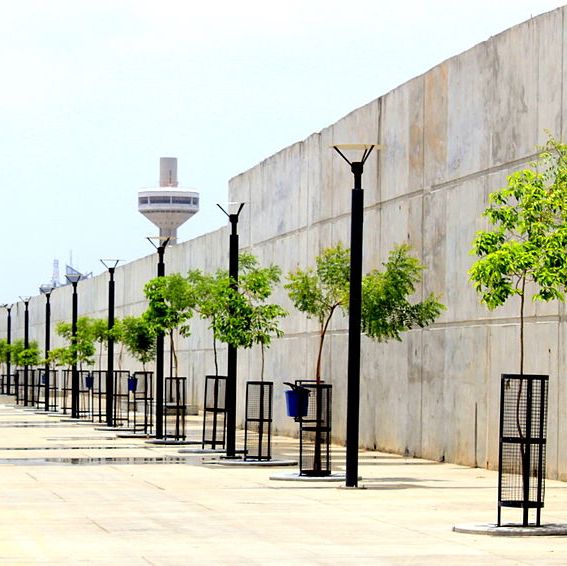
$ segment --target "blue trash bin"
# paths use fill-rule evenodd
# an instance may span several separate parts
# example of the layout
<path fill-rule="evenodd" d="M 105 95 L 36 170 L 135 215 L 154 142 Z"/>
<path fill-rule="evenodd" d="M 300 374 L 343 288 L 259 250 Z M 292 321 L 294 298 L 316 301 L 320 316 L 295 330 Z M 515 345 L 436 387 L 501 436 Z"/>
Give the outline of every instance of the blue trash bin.
<path fill-rule="evenodd" d="M 308 414 L 309 396 L 309 390 L 301 387 L 297 387 L 285 392 L 286 398 L 287 414 L 291 417 L 298 418 L 304 417 Z"/>

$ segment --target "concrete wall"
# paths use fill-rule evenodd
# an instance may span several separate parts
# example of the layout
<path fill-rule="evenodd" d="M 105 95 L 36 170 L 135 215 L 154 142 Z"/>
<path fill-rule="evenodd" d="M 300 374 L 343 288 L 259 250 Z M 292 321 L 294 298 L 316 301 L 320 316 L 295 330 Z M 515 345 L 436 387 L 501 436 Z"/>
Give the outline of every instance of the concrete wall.
<path fill-rule="evenodd" d="M 370 157 L 364 172 L 365 203 L 364 270 L 379 267 L 394 244 L 408 242 L 427 267 L 419 295 L 441 293 L 448 310 L 432 328 L 407 332 L 402 342 L 378 344 L 362 337 L 361 445 L 464 464 L 494 467 L 497 463 L 499 374 L 518 371 L 518 324 L 516 303 L 490 313 L 481 306 L 466 274 L 474 258 L 468 254 L 475 231 L 485 226 L 480 216 L 487 203 L 487 194 L 505 184 L 507 174 L 528 164 L 546 138 L 545 129 L 565 140 L 564 114 L 566 106 L 564 21 L 567 8 L 561 8 L 515 27 L 447 61 L 350 114 L 324 130 L 275 154 L 230 182 L 230 200 L 246 202 L 239 225 L 242 248 L 248 248 L 264 262 L 276 262 L 285 271 L 310 265 L 323 248 L 349 240 L 351 172 L 347 166 L 329 147 L 334 143 L 382 143 L 383 151 Z M 566 329 L 563 304 L 530 304 L 527 322 L 527 372 L 550 374 L 548 469 L 550 477 L 567 478 L 566 401 L 564 336 Z M 275 429 L 293 435 L 296 425 L 284 416 L 283 381 L 313 377 L 318 326 L 294 311 L 282 288 L 275 296 L 291 313 L 284 323 L 285 337 L 275 342 L 266 358 L 266 376 L 275 380 Z M 339 315 L 333 320 L 324 355 L 323 375 L 334 387 L 333 423 L 335 440 L 343 441 L 345 433 L 345 396 L 347 355 L 347 321 Z M 166 251 L 168 273 L 195 267 L 210 269 L 227 265 L 228 231 L 220 230 Z M 192 337 L 181 342 L 181 373 L 193 378 L 194 402 L 202 401 L 204 375 L 213 371 L 210 337 L 204 321 L 194 321 Z M 143 283 L 155 274 L 156 257 L 151 255 L 116 270 L 118 316 L 143 311 Z M 80 313 L 105 316 L 106 276 L 80 283 Z M 243 417 L 244 380 L 258 378 L 260 360 L 258 350 L 239 352 L 239 419 Z M 70 319 L 70 288 L 54 292 L 54 319 Z M 32 334 L 42 340 L 43 298 L 32 299 Z M 18 304 L 13 336 L 22 336 L 22 307 Z"/>

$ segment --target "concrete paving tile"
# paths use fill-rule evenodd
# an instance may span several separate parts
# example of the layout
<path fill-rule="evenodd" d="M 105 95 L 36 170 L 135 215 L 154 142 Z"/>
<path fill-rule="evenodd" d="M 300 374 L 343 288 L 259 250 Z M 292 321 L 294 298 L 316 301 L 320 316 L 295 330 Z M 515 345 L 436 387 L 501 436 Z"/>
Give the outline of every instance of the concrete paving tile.
<path fill-rule="evenodd" d="M 567 564 L 567 542 L 566 538 L 518 539 L 511 540 L 453 533 L 453 524 L 495 520 L 496 474 L 489 471 L 365 451 L 360 452 L 360 470 L 366 489 L 344 490 L 333 484 L 271 481 L 272 468 L 225 468 L 203 465 L 201 456 L 192 456 L 182 463 L 155 463 L 157 459 L 178 454 L 173 447 L 147 445 L 140 439 L 109 439 L 104 430 L 99 438 L 91 426 L 72 425 L 64 429 L 0 427 L 0 564 L 262 564 L 440 564 Z M 543 518 L 548 522 L 567 523 L 567 484 L 549 481 Z M 46 417 L 19 413 L 19 409 L 8 406 L 0 404 L 0 423 L 13 419 L 41 423 Z M 297 439 L 275 437 L 274 450 L 280 457 L 297 458 Z M 344 448 L 334 447 L 335 469 L 342 468 Z M 190 430 L 199 433 L 199 418 L 191 418 Z M 128 464 L 112 462 L 112 458 L 131 458 Z M 36 448 L 28 451 L 6 450 L 2 447 Z M 18 463 L 6 463 L 17 451 Z"/>

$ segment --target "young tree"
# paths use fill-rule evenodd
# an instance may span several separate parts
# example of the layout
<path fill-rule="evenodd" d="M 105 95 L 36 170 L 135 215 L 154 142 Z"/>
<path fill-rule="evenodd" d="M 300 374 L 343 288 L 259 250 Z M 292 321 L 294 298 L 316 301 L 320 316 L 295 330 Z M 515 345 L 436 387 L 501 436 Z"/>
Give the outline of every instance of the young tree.
<path fill-rule="evenodd" d="M 148 303 L 148 307 L 143 316 L 154 332 L 168 334 L 170 339 L 170 366 L 172 370 L 174 365 L 176 376 L 178 371 L 177 357 L 175 349 L 174 336 L 175 331 L 179 331 L 181 335 L 186 336 L 190 335 L 190 329 L 187 321 L 193 317 L 193 295 L 190 291 L 187 280 L 179 274 L 172 274 L 155 278 L 146 283 L 144 290 Z"/>
<path fill-rule="evenodd" d="M 72 330 L 72 324 L 67 322 L 59 322 L 56 326 L 56 331 L 58 335 L 64 338 L 67 342 L 68 353 L 63 356 L 64 359 L 70 361 L 69 366 L 76 362 L 82 370 L 83 364 L 92 365 L 96 350 L 94 343 L 94 336 L 90 317 L 79 317 L 77 321 L 77 328 L 76 337 L 73 339 Z"/>
<path fill-rule="evenodd" d="M 271 343 L 272 338 L 281 336 L 282 332 L 278 324 L 279 319 L 287 314 L 279 305 L 266 303 L 272 292 L 273 286 L 279 281 L 281 274 L 279 267 L 273 265 L 263 268 L 259 266 L 258 261 L 253 255 L 245 252 L 239 255 L 239 278 L 235 289 L 226 270 L 219 270 L 214 274 L 205 274 L 198 270 L 189 271 L 187 278 L 194 297 L 195 310 L 203 317 L 210 321 L 209 327 L 212 331 L 216 375 L 218 375 L 217 349 L 216 344 L 218 340 L 236 347 L 249 348 L 256 344 L 260 344 L 262 357 L 261 377 L 263 381 L 264 369 L 264 351 Z"/>
<path fill-rule="evenodd" d="M 24 350 L 24 339 L 15 339 L 9 346 L 10 358 L 13 363 L 18 367 L 24 367 L 20 365 L 20 355 Z"/>
<path fill-rule="evenodd" d="M 477 233 L 473 243 L 472 252 L 479 257 L 469 271 L 470 278 L 483 303 L 491 310 L 503 305 L 510 297 L 518 296 L 519 300 L 520 338 L 520 352 L 519 365 L 520 375 L 524 374 L 524 314 L 526 297 L 531 293 L 532 300 L 550 301 L 554 299 L 564 301 L 564 290 L 567 283 L 567 145 L 553 139 L 549 139 L 537 161 L 531 164 L 532 169 L 523 169 L 509 176 L 507 180 L 507 186 L 489 194 L 489 206 L 483 213 L 493 228 Z"/>
<path fill-rule="evenodd" d="M 0 338 L 0 365 L 2 368 L 2 373 L 4 373 L 5 369 L 5 365 L 7 362 L 9 347 L 9 346 L 6 339 L 2 338 L 1 340 Z"/>
<path fill-rule="evenodd" d="M 72 365 L 73 361 L 72 355 L 70 349 L 67 347 L 60 347 L 58 348 L 54 348 L 49 351 L 48 356 L 46 361 L 50 366 L 65 367 L 69 367 Z"/>
<path fill-rule="evenodd" d="M 316 318 L 319 322 L 319 344 L 315 375 L 317 384 L 321 381 L 321 367 L 324 342 L 330 321 L 335 311 L 339 308 L 345 315 L 348 309 L 349 293 L 350 261 L 349 250 L 340 243 L 337 246 L 325 249 L 315 260 L 316 264 L 316 269 L 309 268 L 305 270 L 299 268 L 288 274 L 288 283 L 284 286 L 287 290 L 290 298 L 297 309 L 306 314 L 308 318 Z"/>
<path fill-rule="evenodd" d="M 415 291 L 415 285 L 420 281 L 423 268 L 418 259 L 408 256 L 409 246 L 401 245 L 394 248 L 390 253 L 383 272 L 374 270 L 365 276 L 362 283 L 361 328 L 367 335 L 379 341 L 384 341 L 394 338 L 400 340 L 400 333 L 416 326 L 424 326 L 433 322 L 444 308 L 432 294 L 422 303 L 410 303 L 408 299 Z M 298 269 L 288 275 L 289 283 L 285 286 L 295 307 L 306 314 L 309 318 L 316 317 L 320 325 L 320 334 L 316 371 L 316 382 L 320 383 L 322 354 L 325 335 L 334 312 L 338 309 L 347 315 L 350 287 L 350 251 L 339 244 L 335 247 L 325 249 L 316 259 L 316 270 L 309 269 L 305 270 Z M 315 438 L 314 466 L 316 470 L 320 469 L 321 455 L 321 440 L 318 432 Z M 321 410 L 319 397 L 316 401 L 317 415 Z"/>
<path fill-rule="evenodd" d="M 199 315 L 203 319 L 209 320 L 209 328 L 212 332 L 215 373 L 215 377 L 219 375 L 218 363 L 217 340 L 217 334 L 215 330 L 217 323 L 217 318 L 221 312 L 227 308 L 226 294 L 229 287 L 228 271 L 220 270 L 213 274 L 207 274 L 198 269 L 188 272 L 187 279 L 193 298 L 194 309 Z"/>
<path fill-rule="evenodd" d="M 29 342 L 28 348 L 23 347 L 23 341 L 22 344 L 22 348 L 15 354 L 16 364 L 21 367 L 30 366 L 36 366 L 40 364 L 41 360 L 41 355 L 39 346 L 37 341 L 34 340 Z"/>
<path fill-rule="evenodd" d="M 102 367 L 102 362 L 103 348 L 107 345 L 109 337 L 108 327 L 108 323 L 105 319 L 101 319 L 91 318 L 90 323 L 92 335 L 94 342 L 98 344 L 98 369 L 100 370 Z"/>
<path fill-rule="evenodd" d="M 249 348 L 255 345 L 261 345 L 261 378 L 263 382 L 264 374 L 265 348 L 270 346 L 273 337 L 280 337 L 284 334 L 279 325 L 279 320 L 288 314 L 282 307 L 274 303 L 266 303 L 272 293 L 274 285 L 280 281 L 281 269 L 273 264 L 266 267 L 260 267 L 257 258 L 249 253 L 241 253 L 239 257 L 239 276 L 236 289 L 230 285 L 230 279 L 226 290 L 227 308 L 221 310 L 216 318 L 215 331 L 220 340 L 238 347 Z"/>
<path fill-rule="evenodd" d="M 125 346 L 127 351 L 137 360 L 142 363 L 143 371 L 146 371 L 146 364 L 154 360 L 156 353 L 156 334 L 146 319 L 142 316 L 138 317 L 130 316 L 124 318 L 121 322 L 122 327 L 121 340 Z"/>

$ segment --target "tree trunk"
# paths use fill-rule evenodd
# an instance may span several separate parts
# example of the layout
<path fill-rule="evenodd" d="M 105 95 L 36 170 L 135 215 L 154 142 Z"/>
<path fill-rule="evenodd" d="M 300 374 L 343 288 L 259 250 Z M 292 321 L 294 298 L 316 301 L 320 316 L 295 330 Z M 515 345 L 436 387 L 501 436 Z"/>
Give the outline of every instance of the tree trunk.
<path fill-rule="evenodd" d="M 261 382 L 265 381 L 264 380 L 264 364 L 265 360 L 264 353 L 264 345 L 265 344 L 261 343 Z"/>
<path fill-rule="evenodd" d="M 321 382 L 321 375 L 322 353 L 323 349 L 324 341 L 329 324 L 335 309 L 339 305 L 334 305 L 330 310 L 329 314 L 327 318 L 320 328 L 320 338 L 319 349 L 317 358 L 316 371 L 316 382 L 317 384 Z"/>
<path fill-rule="evenodd" d="M 521 300 L 520 311 L 520 375 L 523 375 L 524 371 L 524 318 L 525 296 L 525 289 L 526 283 L 525 276 L 522 280 L 522 286 L 520 300 Z"/>

